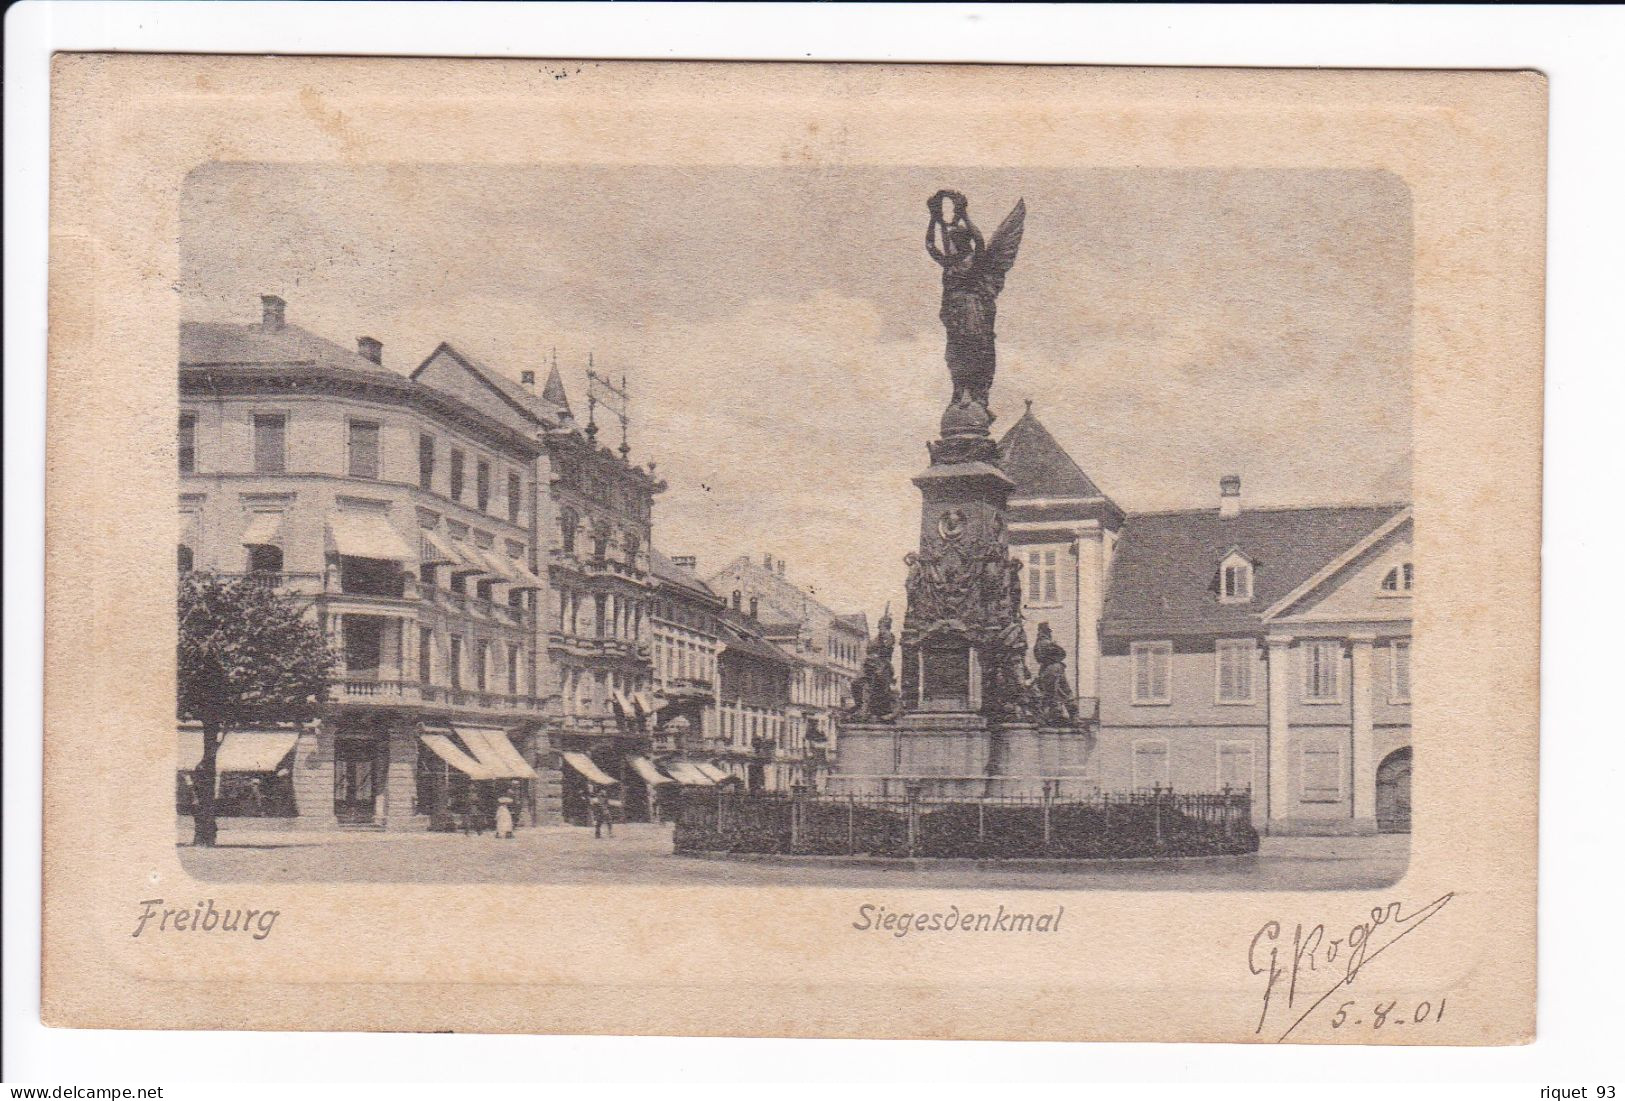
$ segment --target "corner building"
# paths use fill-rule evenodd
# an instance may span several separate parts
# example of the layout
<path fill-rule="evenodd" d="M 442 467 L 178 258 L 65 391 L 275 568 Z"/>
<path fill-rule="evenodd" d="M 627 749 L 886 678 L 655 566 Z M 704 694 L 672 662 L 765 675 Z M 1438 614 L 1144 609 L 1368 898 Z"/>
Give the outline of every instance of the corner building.
<path fill-rule="evenodd" d="M 179 358 L 179 568 L 253 577 L 307 600 L 339 660 L 328 703 L 314 724 L 230 732 L 220 751 L 221 817 L 255 817 L 260 825 L 418 829 L 489 820 L 501 795 L 513 796 L 521 823 L 536 821 L 539 794 L 534 762 L 544 710 L 537 676 L 536 617 L 543 581 L 536 571 L 533 498 L 538 442 L 465 403 L 384 368 L 382 345 L 363 336 L 353 351 L 288 322 L 282 299 L 265 295 L 258 324 L 183 322 Z M 186 813 L 191 772 L 201 754 L 201 733 L 181 727 L 177 768 L 179 810 Z"/>

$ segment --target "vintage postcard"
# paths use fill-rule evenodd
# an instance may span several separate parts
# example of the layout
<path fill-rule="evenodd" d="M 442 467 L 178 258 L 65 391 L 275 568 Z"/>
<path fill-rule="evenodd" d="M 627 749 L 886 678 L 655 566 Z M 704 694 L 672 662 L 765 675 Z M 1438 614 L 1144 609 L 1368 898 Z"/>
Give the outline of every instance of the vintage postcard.
<path fill-rule="evenodd" d="M 45 1019 L 60 1026 L 1509 1045 L 1533 1037 L 1546 85 L 1538 74 L 58 55 L 54 68 L 49 409 Z"/>

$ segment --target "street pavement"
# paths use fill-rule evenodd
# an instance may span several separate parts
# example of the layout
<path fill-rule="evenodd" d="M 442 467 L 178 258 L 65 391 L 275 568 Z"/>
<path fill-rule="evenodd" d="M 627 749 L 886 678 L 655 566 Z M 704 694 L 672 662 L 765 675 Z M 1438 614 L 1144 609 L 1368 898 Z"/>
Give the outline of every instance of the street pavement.
<path fill-rule="evenodd" d="M 554 826 L 522 830 L 511 840 L 487 835 L 363 832 L 258 832 L 224 829 L 215 849 L 197 849 L 184 840 L 176 848 L 182 864 L 195 879 L 214 882 L 312 882 L 489 883 L 881 887 L 907 889 L 1310 890 L 1375 888 L 1393 883 L 1403 875 L 1409 856 L 1408 835 L 1324 838 L 1265 838 L 1257 855 L 1186 860 L 1094 862 L 1065 866 L 1013 862 L 844 860 L 840 858 L 738 859 L 681 856 L 673 854 L 670 825 L 620 824 L 611 837 L 595 839 L 590 828 Z"/>

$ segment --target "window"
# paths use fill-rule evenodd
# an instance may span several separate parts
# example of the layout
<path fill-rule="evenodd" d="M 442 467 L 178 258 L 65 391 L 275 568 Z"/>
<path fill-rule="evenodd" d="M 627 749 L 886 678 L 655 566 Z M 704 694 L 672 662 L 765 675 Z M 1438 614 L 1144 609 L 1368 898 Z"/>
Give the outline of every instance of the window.
<path fill-rule="evenodd" d="M 623 544 L 627 563 L 634 566 L 641 547 L 641 539 L 637 533 L 629 531 L 625 534 Z"/>
<path fill-rule="evenodd" d="M 432 683 L 432 661 L 433 639 L 432 631 L 424 629 L 419 631 L 418 644 L 418 669 L 420 683 L 427 685 Z"/>
<path fill-rule="evenodd" d="M 476 643 L 475 660 L 475 677 L 477 690 L 486 691 L 490 657 L 491 643 L 485 640 L 481 640 Z"/>
<path fill-rule="evenodd" d="M 178 442 L 178 452 L 179 472 L 185 474 L 196 472 L 196 415 L 189 413 L 182 413 L 179 417 Z"/>
<path fill-rule="evenodd" d="M 508 518 L 511 523 L 518 524 L 520 520 L 521 508 L 521 479 L 519 474 L 511 471 L 508 476 L 507 491 Z"/>
<path fill-rule="evenodd" d="M 1315 747 L 1305 746 L 1302 752 L 1302 801 L 1311 803 L 1338 802 L 1342 800 L 1343 770 L 1341 749 L 1335 746 L 1325 747 Z"/>
<path fill-rule="evenodd" d="M 1411 643 L 1409 639 L 1396 639 L 1390 643 L 1390 703 L 1409 703 L 1411 694 L 1411 668 L 1410 657 Z"/>
<path fill-rule="evenodd" d="M 379 425 L 375 422 L 349 421 L 349 475 L 354 478 L 377 479 L 379 475 Z"/>
<path fill-rule="evenodd" d="M 478 460 L 476 468 L 476 488 L 477 508 L 482 511 L 487 510 L 489 504 L 491 484 L 491 471 L 489 463 L 483 460 Z"/>
<path fill-rule="evenodd" d="M 607 608 L 607 596 L 599 593 L 595 598 L 595 637 L 601 639 L 605 637 Z"/>
<path fill-rule="evenodd" d="M 464 467 L 465 459 L 463 451 L 453 448 L 450 453 L 450 495 L 453 500 L 461 501 L 464 489 Z"/>
<path fill-rule="evenodd" d="M 192 572 L 194 568 L 194 554 L 192 548 L 184 544 L 179 544 L 177 550 L 178 571 L 183 574 Z"/>
<path fill-rule="evenodd" d="M 1225 602 L 1246 602 L 1252 599 L 1252 564 L 1238 558 L 1233 558 L 1226 561 L 1221 570 L 1221 599 Z"/>
<path fill-rule="evenodd" d="M 281 573 L 283 568 L 283 552 L 280 547 L 273 545 L 253 545 L 248 547 L 248 569 L 250 573 Z"/>
<path fill-rule="evenodd" d="M 507 652 L 507 690 L 510 695 L 518 695 L 519 673 L 519 649 L 517 645 L 509 644 Z"/>
<path fill-rule="evenodd" d="M 575 549 L 576 533 L 579 522 L 576 513 L 570 509 L 564 509 L 560 519 L 562 550 L 567 553 L 573 553 Z"/>
<path fill-rule="evenodd" d="M 419 484 L 421 489 L 428 491 L 433 489 L 433 479 L 435 467 L 435 439 L 431 436 L 425 434 L 420 436 L 419 447 Z"/>
<path fill-rule="evenodd" d="M 1216 644 L 1217 683 L 1216 698 L 1219 703 L 1249 703 L 1253 701 L 1253 672 L 1255 660 L 1255 643 L 1251 640 L 1219 640 Z"/>
<path fill-rule="evenodd" d="M 1143 642 L 1131 644 L 1134 682 L 1132 700 L 1136 703 L 1170 703 L 1170 674 L 1172 647 L 1171 642 Z"/>
<path fill-rule="evenodd" d="M 1250 791 L 1253 786 L 1253 748 L 1251 742 L 1228 741 L 1217 744 L 1218 766 L 1217 782 L 1219 790 Z"/>
<path fill-rule="evenodd" d="M 1141 740 L 1133 743 L 1133 786 L 1136 791 L 1149 791 L 1157 787 L 1168 788 L 1168 746 L 1165 740 Z"/>
<path fill-rule="evenodd" d="M 1328 640 L 1316 640 L 1304 643 L 1304 699 L 1310 702 L 1337 702 L 1340 698 L 1340 671 L 1343 648 L 1339 642 Z"/>
<path fill-rule="evenodd" d="M 1027 600 L 1029 604 L 1052 603 L 1057 600 L 1056 565 L 1056 553 L 1053 549 L 1045 551 L 1029 551 L 1027 557 Z"/>
<path fill-rule="evenodd" d="M 254 472 L 259 473 L 284 473 L 286 469 L 286 416 L 279 414 L 261 414 L 253 416 L 254 440 Z"/>
<path fill-rule="evenodd" d="M 1413 563 L 1406 562 L 1390 569 L 1383 578 L 1381 585 L 1381 591 L 1389 594 L 1408 593 L 1412 591 L 1413 585 Z"/>
<path fill-rule="evenodd" d="M 463 639 L 459 636 L 452 635 L 450 639 L 450 652 L 449 671 L 451 688 L 460 689 L 462 685 L 462 667 Z"/>

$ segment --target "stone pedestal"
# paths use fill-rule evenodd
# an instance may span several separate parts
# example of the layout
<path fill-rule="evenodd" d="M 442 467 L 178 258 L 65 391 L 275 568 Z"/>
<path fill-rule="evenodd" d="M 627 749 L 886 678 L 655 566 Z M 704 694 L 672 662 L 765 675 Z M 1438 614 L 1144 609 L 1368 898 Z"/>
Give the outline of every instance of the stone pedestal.
<path fill-rule="evenodd" d="M 896 772 L 909 777 L 949 777 L 965 779 L 981 779 L 987 775 L 991 737 L 987 722 L 981 715 L 970 712 L 944 713 L 918 712 L 902 716 L 897 723 L 898 758 Z"/>

